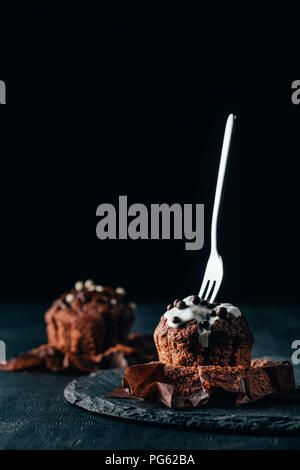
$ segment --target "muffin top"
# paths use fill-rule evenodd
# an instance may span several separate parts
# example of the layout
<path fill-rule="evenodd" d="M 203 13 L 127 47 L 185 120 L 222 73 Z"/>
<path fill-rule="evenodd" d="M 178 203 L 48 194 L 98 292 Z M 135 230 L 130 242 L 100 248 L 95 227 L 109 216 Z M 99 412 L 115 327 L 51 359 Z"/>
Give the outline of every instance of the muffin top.
<path fill-rule="evenodd" d="M 98 312 L 106 310 L 109 308 L 118 307 L 122 309 L 128 307 L 133 310 L 137 307 L 133 302 L 129 302 L 127 298 L 125 289 L 121 287 L 115 288 L 115 289 L 109 286 L 104 286 L 94 283 L 91 279 L 84 282 L 80 281 L 76 282 L 73 288 L 62 294 L 59 298 L 54 301 L 50 310 L 51 313 L 60 310 L 67 310 L 74 315 L 89 311 L 97 310 Z"/>
<path fill-rule="evenodd" d="M 176 299 L 173 303 L 168 305 L 167 310 L 163 316 L 168 327 L 173 328 L 183 328 L 190 322 L 198 325 L 199 343 L 204 347 L 208 347 L 209 336 L 213 330 L 220 330 L 230 335 L 237 333 L 236 329 L 237 325 L 244 327 L 249 332 L 247 322 L 236 320 L 242 317 L 241 311 L 236 307 L 229 303 L 209 302 L 200 298 L 198 295 L 190 295 L 182 300 Z M 234 329 L 232 328 L 234 324 Z"/>

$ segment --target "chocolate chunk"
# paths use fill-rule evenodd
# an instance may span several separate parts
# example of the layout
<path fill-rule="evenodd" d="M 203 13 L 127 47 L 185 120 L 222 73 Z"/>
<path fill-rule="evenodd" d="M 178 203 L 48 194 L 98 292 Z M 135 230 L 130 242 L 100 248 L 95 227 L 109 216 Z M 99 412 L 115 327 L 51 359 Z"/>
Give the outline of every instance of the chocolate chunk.
<path fill-rule="evenodd" d="M 211 309 L 213 309 L 219 304 L 216 302 L 212 302 L 214 303 L 209 303 L 208 307 Z"/>
<path fill-rule="evenodd" d="M 222 307 L 218 309 L 216 313 L 217 313 L 217 317 L 218 315 L 220 319 L 226 319 L 227 317 L 227 309 L 224 307 Z"/>
<path fill-rule="evenodd" d="M 177 305 L 176 305 L 178 301 L 179 303 L 180 299 L 175 299 L 173 303 L 174 307 L 177 307 Z"/>
<path fill-rule="evenodd" d="M 181 320 L 178 316 L 174 316 L 172 319 L 172 322 L 176 324 L 177 324 L 181 322 Z"/>
<path fill-rule="evenodd" d="M 210 312 L 210 316 L 212 317 L 215 317 L 217 315 L 215 310 L 213 310 Z"/>
<path fill-rule="evenodd" d="M 143 400 L 149 400 L 162 403 L 168 407 L 177 409 L 192 408 L 203 405 L 209 400 L 209 394 L 200 385 L 199 377 L 196 368 L 189 367 L 179 367 L 178 372 L 172 367 L 171 368 L 159 362 L 153 362 L 136 366 L 127 367 L 125 371 L 122 388 L 118 387 L 108 396 L 128 399 L 137 397 Z"/>
<path fill-rule="evenodd" d="M 184 308 L 188 308 L 187 307 L 186 303 L 182 300 L 181 300 L 177 302 L 176 307 L 181 310 L 186 309 Z"/>
<path fill-rule="evenodd" d="M 200 303 L 202 306 L 208 306 L 209 303 L 205 300 L 202 300 L 201 298 Z"/>
<path fill-rule="evenodd" d="M 272 395 L 277 399 L 295 391 L 295 382 L 292 364 L 287 361 L 279 362 L 266 361 L 257 359 L 253 361 L 251 369 L 245 371 L 244 377 L 239 384 L 239 392 L 236 399 L 237 405 L 246 404 L 268 396 Z M 256 374 L 258 376 L 259 382 L 255 378 Z M 260 375 L 260 371 L 264 372 L 263 376 Z M 261 386 L 263 382 L 264 387 Z M 258 382 L 260 386 L 257 385 Z"/>
<path fill-rule="evenodd" d="M 170 303 L 167 307 L 167 311 L 168 311 L 173 308 L 173 305 L 171 304 Z"/>
<path fill-rule="evenodd" d="M 200 303 L 200 299 L 198 295 L 194 295 L 193 297 L 192 295 L 191 301 L 193 304 L 198 305 Z"/>
<path fill-rule="evenodd" d="M 206 366 L 191 367 L 177 366 L 168 366 L 160 362 L 154 362 L 132 366 L 126 368 L 122 388 L 115 389 L 112 396 L 122 398 L 137 398 L 160 402 L 171 408 L 189 408 L 202 406 L 209 401 L 214 405 L 217 399 L 221 399 L 227 403 L 241 405 L 256 401 L 265 398 L 272 398 L 285 397 L 289 401 L 291 393 L 295 393 L 295 385 L 292 364 L 284 362 L 269 362 L 268 366 L 264 365 L 265 361 L 258 360 L 259 364 L 253 365 L 249 368 L 238 367 Z"/>

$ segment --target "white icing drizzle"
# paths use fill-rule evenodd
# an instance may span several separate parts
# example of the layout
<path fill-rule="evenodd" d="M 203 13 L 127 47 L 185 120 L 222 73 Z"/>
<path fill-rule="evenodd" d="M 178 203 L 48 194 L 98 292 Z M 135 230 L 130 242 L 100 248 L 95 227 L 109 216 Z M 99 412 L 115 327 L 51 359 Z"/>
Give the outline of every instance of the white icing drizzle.
<path fill-rule="evenodd" d="M 167 318 L 167 322 L 168 326 L 178 328 L 182 324 L 190 321 L 196 319 L 198 323 L 209 318 L 207 318 L 211 310 L 206 306 L 198 304 L 198 305 L 192 303 L 190 299 L 194 296 L 189 296 L 183 299 L 187 306 L 187 308 L 181 310 L 175 307 L 165 312 L 164 317 Z M 180 319 L 180 323 L 175 323 L 172 321 L 173 317 L 177 317 Z M 212 319 L 215 317 L 211 317 L 211 321 Z"/>
<path fill-rule="evenodd" d="M 175 328 L 179 327 L 184 323 L 188 322 L 195 319 L 199 324 L 206 319 L 209 323 L 209 327 L 205 329 L 199 329 L 199 340 L 200 344 L 204 347 L 208 347 L 209 336 L 211 332 L 211 327 L 218 318 L 218 316 L 210 316 L 210 312 L 215 309 L 216 310 L 224 306 L 227 310 L 227 316 L 230 314 L 237 318 L 241 316 L 240 310 L 236 307 L 229 303 L 219 303 L 215 308 L 210 308 L 207 306 L 199 304 L 194 304 L 191 300 L 193 296 L 189 296 L 183 299 L 187 306 L 187 308 L 181 309 L 175 307 L 165 312 L 164 316 L 167 320 L 168 326 Z M 174 323 L 172 319 L 177 316 L 180 320 L 178 323 Z"/>
<path fill-rule="evenodd" d="M 211 331 L 209 330 L 201 330 L 203 331 L 198 330 L 199 334 L 199 341 L 202 347 L 208 347 L 209 340 L 209 336 L 211 333 Z"/>

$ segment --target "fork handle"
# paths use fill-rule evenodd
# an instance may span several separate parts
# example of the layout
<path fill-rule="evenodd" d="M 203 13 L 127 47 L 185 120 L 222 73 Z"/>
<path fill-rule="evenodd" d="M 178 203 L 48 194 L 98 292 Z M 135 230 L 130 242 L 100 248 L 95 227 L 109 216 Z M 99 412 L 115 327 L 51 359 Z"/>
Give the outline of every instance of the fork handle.
<path fill-rule="evenodd" d="M 212 216 L 211 233 L 211 251 L 217 251 L 217 232 L 219 215 L 219 211 L 221 203 L 223 190 L 224 186 L 224 182 L 226 171 L 227 162 L 229 153 L 236 116 L 232 114 L 230 114 L 227 119 L 223 141 L 217 181 L 214 203 Z"/>

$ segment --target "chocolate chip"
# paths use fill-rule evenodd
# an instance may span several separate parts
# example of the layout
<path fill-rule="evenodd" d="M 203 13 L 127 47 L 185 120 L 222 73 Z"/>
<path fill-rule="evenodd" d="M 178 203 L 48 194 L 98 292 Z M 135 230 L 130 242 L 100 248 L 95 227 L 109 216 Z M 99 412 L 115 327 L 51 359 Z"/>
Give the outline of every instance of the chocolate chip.
<path fill-rule="evenodd" d="M 174 307 L 176 307 L 177 302 L 181 301 L 179 300 L 181 299 L 175 299 L 173 303 Z"/>
<path fill-rule="evenodd" d="M 172 319 L 172 322 L 175 324 L 177 324 L 181 322 L 180 318 L 178 316 L 174 316 Z"/>
<path fill-rule="evenodd" d="M 209 303 L 205 300 L 202 300 L 201 298 L 200 303 L 202 306 L 208 306 Z"/>
<path fill-rule="evenodd" d="M 187 308 L 187 307 L 186 303 L 182 300 L 181 300 L 177 302 L 176 307 L 181 310 Z"/>
<path fill-rule="evenodd" d="M 209 325 L 209 321 L 205 320 L 203 320 L 200 324 L 203 329 L 207 329 L 208 328 L 210 324 Z"/>
<path fill-rule="evenodd" d="M 212 317 L 215 317 L 217 315 L 215 310 L 213 310 L 210 312 L 210 316 Z"/>
<path fill-rule="evenodd" d="M 208 308 L 213 309 L 219 304 L 216 302 L 212 302 L 214 303 L 209 303 Z"/>
<path fill-rule="evenodd" d="M 167 311 L 168 311 L 173 308 L 173 305 L 171 304 L 170 303 L 167 307 Z"/>
<path fill-rule="evenodd" d="M 227 309 L 224 307 L 222 307 L 218 309 L 217 312 L 216 312 L 220 319 L 226 319 L 227 317 Z"/>
<path fill-rule="evenodd" d="M 194 295 L 193 297 L 192 295 L 191 301 L 193 304 L 198 305 L 200 303 L 200 299 L 198 295 Z"/>

